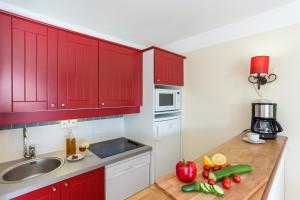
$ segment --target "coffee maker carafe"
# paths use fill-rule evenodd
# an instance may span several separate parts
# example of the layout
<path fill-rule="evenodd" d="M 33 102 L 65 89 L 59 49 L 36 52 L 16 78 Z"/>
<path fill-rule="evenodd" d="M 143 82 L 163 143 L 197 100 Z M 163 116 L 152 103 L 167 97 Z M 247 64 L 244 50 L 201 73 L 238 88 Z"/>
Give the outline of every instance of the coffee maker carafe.
<path fill-rule="evenodd" d="M 276 103 L 260 102 L 258 103 L 252 103 L 252 112 L 251 127 L 251 131 L 260 134 L 260 139 L 274 139 L 277 137 L 277 133 L 282 132 L 283 130 L 281 126 L 277 121 L 276 119 L 277 105 Z"/>

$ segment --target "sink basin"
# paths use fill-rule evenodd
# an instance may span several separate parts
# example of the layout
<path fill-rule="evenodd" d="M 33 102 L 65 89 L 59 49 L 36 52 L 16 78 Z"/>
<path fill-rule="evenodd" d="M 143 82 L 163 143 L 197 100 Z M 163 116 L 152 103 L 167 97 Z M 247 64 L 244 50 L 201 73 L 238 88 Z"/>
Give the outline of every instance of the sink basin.
<path fill-rule="evenodd" d="M 1 173 L 1 177 L 0 181 L 3 183 L 12 183 L 27 180 L 32 178 L 50 173 L 59 168 L 64 164 L 64 160 L 60 158 L 56 157 L 47 157 L 43 158 L 38 158 L 25 161 L 16 164 L 6 169 Z"/>

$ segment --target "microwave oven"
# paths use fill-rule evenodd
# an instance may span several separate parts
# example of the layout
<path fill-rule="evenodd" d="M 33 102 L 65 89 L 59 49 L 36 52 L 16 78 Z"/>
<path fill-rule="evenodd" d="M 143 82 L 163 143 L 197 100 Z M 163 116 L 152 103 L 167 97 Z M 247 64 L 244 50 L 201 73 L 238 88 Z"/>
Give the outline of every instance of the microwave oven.
<path fill-rule="evenodd" d="M 156 88 L 155 91 L 155 112 L 176 111 L 181 109 L 181 91 L 178 89 L 162 89 Z"/>

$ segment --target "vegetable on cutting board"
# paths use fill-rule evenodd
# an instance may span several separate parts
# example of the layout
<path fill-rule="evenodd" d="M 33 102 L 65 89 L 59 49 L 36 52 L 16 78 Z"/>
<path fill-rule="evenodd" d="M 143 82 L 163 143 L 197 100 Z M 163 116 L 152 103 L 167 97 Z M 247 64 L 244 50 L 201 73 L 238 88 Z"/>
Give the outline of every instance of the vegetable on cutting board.
<path fill-rule="evenodd" d="M 203 164 L 204 166 L 213 167 L 214 165 L 214 164 L 208 156 L 204 156 L 203 159 Z"/>
<path fill-rule="evenodd" d="M 194 183 L 185 185 L 182 186 L 181 189 L 183 192 L 201 192 L 200 185 L 199 183 L 195 182 Z"/>
<path fill-rule="evenodd" d="M 241 174 L 248 173 L 252 171 L 252 167 L 249 165 L 236 165 L 218 171 L 214 171 L 209 173 L 209 179 L 212 179 L 216 181 L 220 181 L 221 180 L 225 177 L 230 177 L 235 174 Z"/>
<path fill-rule="evenodd" d="M 238 183 L 242 182 L 241 181 L 240 176 L 236 174 L 235 173 L 232 177 L 233 182 Z"/>
<path fill-rule="evenodd" d="M 210 185 L 206 183 L 200 183 L 194 182 L 194 183 L 186 185 L 184 185 L 181 187 L 181 191 L 186 192 L 200 192 L 208 194 L 212 194 L 218 196 L 223 196 L 224 194 L 224 190 L 220 187 L 217 185 Z"/>
<path fill-rule="evenodd" d="M 184 161 L 179 161 L 176 165 L 176 174 L 179 180 L 186 183 L 190 183 L 194 181 L 197 175 L 197 171 L 196 164 L 194 162 L 190 161 L 182 160 Z"/>
<path fill-rule="evenodd" d="M 222 182 L 222 187 L 227 190 L 229 190 L 231 187 L 231 183 L 230 179 L 228 180 L 224 178 Z"/>
<path fill-rule="evenodd" d="M 211 157 L 213 158 L 211 159 L 215 166 L 216 165 L 221 166 L 226 164 L 227 160 L 226 156 L 222 154 L 218 153 L 219 154 L 215 154 Z"/>

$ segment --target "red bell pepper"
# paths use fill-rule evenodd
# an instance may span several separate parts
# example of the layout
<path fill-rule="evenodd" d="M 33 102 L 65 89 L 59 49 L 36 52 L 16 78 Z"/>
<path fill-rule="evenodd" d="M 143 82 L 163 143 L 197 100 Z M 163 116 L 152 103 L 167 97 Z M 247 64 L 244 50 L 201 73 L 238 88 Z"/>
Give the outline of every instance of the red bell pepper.
<path fill-rule="evenodd" d="M 197 175 L 197 171 L 196 164 L 194 162 L 190 161 L 182 160 L 184 161 L 179 161 L 176 166 L 176 174 L 180 181 L 187 183 L 190 183 L 194 181 Z"/>

